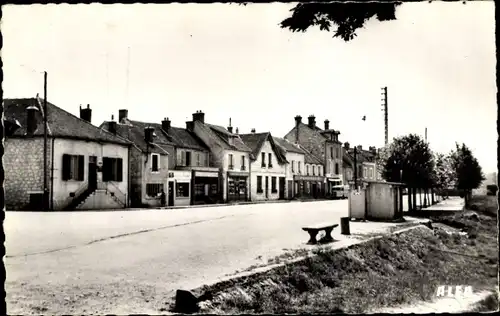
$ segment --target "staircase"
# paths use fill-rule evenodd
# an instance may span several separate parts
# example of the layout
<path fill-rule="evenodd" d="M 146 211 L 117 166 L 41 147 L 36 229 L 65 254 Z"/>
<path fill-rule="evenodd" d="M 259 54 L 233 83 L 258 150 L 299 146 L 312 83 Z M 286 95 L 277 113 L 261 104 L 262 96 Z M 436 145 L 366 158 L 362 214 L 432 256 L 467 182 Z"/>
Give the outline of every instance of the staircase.
<path fill-rule="evenodd" d="M 97 189 L 89 195 L 74 208 L 82 210 L 103 209 L 117 209 L 124 208 L 123 203 L 111 192 L 107 190 Z"/>
<path fill-rule="evenodd" d="M 65 210 L 72 210 L 74 209 L 89 197 L 94 191 L 94 189 L 89 188 L 86 186 L 81 189 L 83 189 L 82 193 L 78 194 L 75 193 L 75 197 L 68 203 L 66 207 L 62 208 Z"/>

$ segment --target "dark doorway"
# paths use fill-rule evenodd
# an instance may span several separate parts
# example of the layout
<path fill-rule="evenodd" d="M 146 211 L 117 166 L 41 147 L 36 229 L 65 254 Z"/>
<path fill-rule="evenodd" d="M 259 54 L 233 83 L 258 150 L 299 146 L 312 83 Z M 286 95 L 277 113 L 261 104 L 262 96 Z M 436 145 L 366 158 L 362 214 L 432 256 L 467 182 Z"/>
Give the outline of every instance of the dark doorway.
<path fill-rule="evenodd" d="M 312 187 L 311 189 L 313 198 L 315 198 L 316 200 L 317 196 L 317 184 L 315 183 L 311 183 L 311 187 Z"/>
<path fill-rule="evenodd" d="M 269 178 L 267 175 L 265 178 L 265 196 L 267 200 L 268 197 L 268 190 L 269 182 Z"/>
<path fill-rule="evenodd" d="M 280 177 L 279 180 L 279 199 L 284 199 L 285 197 L 285 179 L 284 177 Z"/>
<path fill-rule="evenodd" d="M 95 156 L 89 156 L 88 173 L 88 188 L 93 191 L 98 188 L 97 187 L 97 157 Z"/>
<path fill-rule="evenodd" d="M 186 166 L 191 166 L 191 153 L 190 151 L 186 151 Z"/>
<path fill-rule="evenodd" d="M 293 181 L 289 180 L 288 183 L 288 198 L 291 199 L 293 198 Z"/>
<path fill-rule="evenodd" d="M 174 206 L 174 183 L 173 181 L 169 181 L 168 184 L 168 206 Z"/>

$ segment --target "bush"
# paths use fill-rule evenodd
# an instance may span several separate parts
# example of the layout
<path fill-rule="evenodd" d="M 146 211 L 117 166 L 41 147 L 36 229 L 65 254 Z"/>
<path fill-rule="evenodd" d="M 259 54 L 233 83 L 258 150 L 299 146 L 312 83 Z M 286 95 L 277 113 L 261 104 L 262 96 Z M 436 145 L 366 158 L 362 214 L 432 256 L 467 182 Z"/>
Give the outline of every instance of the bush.
<path fill-rule="evenodd" d="M 496 195 L 496 194 L 498 190 L 498 189 L 497 185 L 487 185 L 487 195 Z"/>

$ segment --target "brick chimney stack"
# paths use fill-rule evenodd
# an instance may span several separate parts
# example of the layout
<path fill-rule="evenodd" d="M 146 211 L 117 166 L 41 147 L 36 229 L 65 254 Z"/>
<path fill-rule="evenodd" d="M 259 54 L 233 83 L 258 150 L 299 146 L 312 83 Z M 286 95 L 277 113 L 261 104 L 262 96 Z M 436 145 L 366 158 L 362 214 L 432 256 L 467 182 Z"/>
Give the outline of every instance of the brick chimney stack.
<path fill-rule="evenodd" d="M 252 128 L 251 131 L 251 133 L 255 133 L 256 132 L 255 128 Z"/>
<path fill-rule="evenodd" d="M 192 118 L 193 116 L 193 122 L 197 121 L 201 121 L 199 122 L 204 123 L 205 113 L 204 114 L 201 110 L 199 111 L 195 111 L 197 112 L 193 113 Z"/>
<path fill-rule="evenodd" d="M 171 120 L 170 122 L 169 118 L 164 118 L 164 120 L 162 122 L 162 129 L 168 134 L 170 130 L 171 124 Z"/>
<path fill-rule="evenodd" d="M 112 134 L 116 134 L 117 130 L 116 131 L 117 123 L 114 119 L 114 115 L 111 116 L 111 121 L 108 122 L 108 128 L 109 132 L 114 133 Z"/>
<path fill-rule="evenodd" d="M 231 118 L 229 118 L 229 127 L 228 125 L 227 130 L 230 131 L 228 132 L 232 134 L 233 132 L 233 127 L 231 125 Z"/>
<path fill-rule="evenodd" d="M 120 109 L 119 112 L 119 117 L 118 122 L 121 123 L 122 123 L 124 119 L 128 119 L 128 110 L 126 109 Z"/>
<path fill-rule="evenodd" d="M 327 118 L 324 122 L 324 130 L 329 130 L 329 121 Z"/>
<path fill-rule="evenodd" d="M 350 149 L 350 145 L 349 142 L 345 142 L 344 144 L 344 148 L 349 150 Z"/>
<path fill-rule="evenodd" d="M 308 118 L 308 124 L 309 128 L 314 129 L 316 125 L 315 117 L 314 115 L 310 115 Z"/>
<path fill-rule="evenodd" d="M 91 123 L 91 117 L 92 111 L 89 104 L 87 104 L 87 108 L 82 108 L 80 105 L 80 118 L 83 120 L 87 121 L 87 122 Z"/>

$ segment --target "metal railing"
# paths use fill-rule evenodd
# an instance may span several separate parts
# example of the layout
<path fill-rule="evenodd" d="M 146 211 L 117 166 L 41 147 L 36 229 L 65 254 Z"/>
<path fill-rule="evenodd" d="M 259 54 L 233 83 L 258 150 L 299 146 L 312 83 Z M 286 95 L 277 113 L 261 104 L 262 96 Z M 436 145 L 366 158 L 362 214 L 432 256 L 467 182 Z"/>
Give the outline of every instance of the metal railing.
<path fill-rule="evenodd" d="M 114 183 L 110 181 L 111 182 L 107 182 L 107 191 L 111 193 L 111 195 L 114 199 L 116 201 L 124 207 L 127 207 L 127 195 L 121 191 L 119 187 Z"/>
<path fill-rule="evenodd" d="M 70 196 L 64 201 L 62 205 L 62 209 L 66 208 L 67 207 L 77 198 L 86 191 L 87 191 L 88 187 L 88 182 L 84 182 L 74 193 L 74 196 Z"/>

